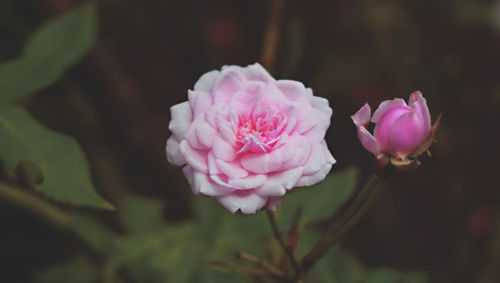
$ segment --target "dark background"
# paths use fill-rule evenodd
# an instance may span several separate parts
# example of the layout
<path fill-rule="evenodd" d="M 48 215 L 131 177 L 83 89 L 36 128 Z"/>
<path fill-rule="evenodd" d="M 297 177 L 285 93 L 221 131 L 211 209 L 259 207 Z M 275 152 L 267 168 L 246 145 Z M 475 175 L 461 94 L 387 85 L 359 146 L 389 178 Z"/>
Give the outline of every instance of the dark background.
<path fill-rule="evenodd" d="M 366 101 L 375 109 L 382 100 L 408 96 L 415 90 L 423 91 L 434 120 L 442 110 L 444 114 L 437 136 L 437 143 L 431 147 L 432 157 L 424 157 L 422 168 L 395 176 L 363 221 L 344 239 L 343 244 L 370 266 L 389 265 L 404 269 L 426 269 L 431 282 L 487 282 L 500 282 L 498 271 L 500 231 L 495 224 L 499 222 L 498 149 L 498 111 L 500 103 L 500 2 L 480 0 L 390 1 L 373 0 L 301 1 L 286 1 L 274 77 L 300 80 L 318 95 L 328 98 L 334 111 L 332 124 L 326 137 L 330 149 L 338 162 L 332 172 L 351 166 L 358 166 L 366 179 L 372 169 L 372 156 L 359 145 L 350 117 Z M 55 84 L 24 101 L 31 113 L 49 127 L 76 137 L 91 162 L 95 184 L 105 197 L 117 203 L 125 190 L 164 199 L 167 204 L 164 214 L 166 220 L 179 221 L 190 216 L 192 195 L 180 169 L 167 164 L 164 151 L 171 106 L 187 99 L 187 91 L 203 73 L 227 64 L 246 65 L 259 61 L 266 25 L 269 1 L 202 1 L 104 0 L 99 2 L 100 37 L 97 45 L 87 57 Z M 68 235 L 54 230 L 26 212 L 2 202 L 0 206 L 0 266 L 2 277 L 24 282 L 33 270 L 67 258 L 81 247 Z M 5 61 L 18 56 L 26 38 L 44 20 L 69 10 L 81 1 L 67 0 L 26 0 L 0 2 L 0 60 Z M 113 225 L 113 217 L 103 213 L 103 218 Z"/>

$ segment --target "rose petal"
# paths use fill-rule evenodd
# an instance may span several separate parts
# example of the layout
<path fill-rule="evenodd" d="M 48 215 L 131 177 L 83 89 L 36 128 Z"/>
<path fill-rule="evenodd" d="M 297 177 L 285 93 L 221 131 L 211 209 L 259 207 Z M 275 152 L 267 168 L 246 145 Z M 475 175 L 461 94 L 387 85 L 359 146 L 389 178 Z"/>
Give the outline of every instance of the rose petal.
<path fill-rule="evenodd" d="M 266 182 L 267 178 L 265 174 L 252 174 L 248 176 L 243 178 L 233 179 L 229 178 L 228 183 L 228 184 L 236 187 L 239 189 L 253 189 L 257 188 L 261 186 Z"/>
<path fill-rule="evenodd" d="M 256 193 L 264 197 L 270 197 L 283 196 L 286 192 L 288 190 L 292 189 L 302 175 L 303 169 L 302 167 L 298 167 L 293 169 L 267 175 L 267 180 L 260 188 L 256 190 Z"/>
<path fill-rule="evenodd" d="M 221 159 L 227 161 L 233 161 L 236 157 L 236 152 L 234 148 L 223 139 L 219 136 L 217 136 L 214 140 L 213 144 L 212 151 L 214 155 L 217 159 Z"/>
<path fill-rule="evenodd" d="M 236 92 L 244 87 L 243 83 L 245 79 L 239 70 L 232 69 L 228 67 L 228 68 L 223 70 L 220 75 L 217 79 L 214 85 L 214 103 L 223 102 L 228 102 L 231 98 Z"/>
<path fill-rule="evenodd" d="M 280 169 L 281 164 L 281 153 L 276 150 L 269 153 L 248 153 L 242 156 L 240 160 L 242 167 L 251 172 L 259 174 L 272 172 Z"/>
<path fill-rule="evenodd" d="M 425 132 L 424 122 L 418 112 L 413 111 L 411 112 L 407 112 L 403 114 L 393 123 L 389 133 L 389 141 L 391 148 L 391 154 L 399 157 L 404 160 L 407 156 L 409 154 L 416 150 L 426 137 L 424 136 Z"/>
<path fill-rule="evenodd" d="M 235 179 L 239 178 L 243 178 L 249 175 L 248 171 L 244 170 L 240 165 L 239 162 L 234 161 L 232 162 L 227 162 L 220 159 L 215 159 L 215 162 L 217 166 L 224 174 L 230 178 L 234 178 Z"/>
<path fill-rule="evenodd" d="M 179 149 L 181 153 L 184 157 L 188 164 L 196 170 L 194 171 L 199 171 L 204 173 L 208 173 L 208 169 L 206 153 L 202 153 L 199 151 L 192 148 L 186 140 L 182 140 L 179 145 Z"/>
<path fill-rule="evenodd" d="M 371 119 L 372 123 L 378 123 L 383 116 L 389 111 L 395 108 L 402 107 L 407 107 L 407 106 L 404 100 L 400 98 L 394 98 L 396 99 L 383 101 L 376 110 L 373 115 Z"/>
<path fill-rule="evenodd" d="M 187 163 L 184 157 L 181 153 L 179 147 L 179 141 L 173 136 L 171 136 L 167 141 L 166 147 L 167 159 L 171 164 L 179 166 Z"/>
<path fill-rule="evenodd" d="M 353 121 L 357 128 L 358 138 L 364 147 L 369 151 L 375 155 L 378 155 L 380 151 L 379 146 L 377 141 L 369 131 L 365 128 L 368 123 L 370 119 L 371 114 L 371 110 L 368 104 L 366 104 L 359 110 L 353 115 L 351 117 Z"/>
<path fill-rule="evenodd" d="M 193 191 L 197 192 L 204 195 L 216 197 L 231 194 L 232 190 L 224 187 L 213 182 L 211 178 L 209 178 L 206 174 L 198 172 L 195 169 L 194 174 Z"/>
<path fill-rule="evenodd" d="M 329 152 L 327 148 L 326 142 L 324 140 L 320 143 L 312 146 L 311 153 L 304 167 L 303 175 L 311 175 L 320 170 L 324 163 L 332 163 L 333 158 Z"/>
<path fill-rule="evenodd" d="M 188 130 L 191 124 L 192 120 L 192 112 L 189 104 L 186 100 L 186 102 L 180 103 L 175 105 L 170 108 L 171 114 L 171 120 L 169 124 L 169 129 L 178 140 L 182 140 L 183 136 Z"/>
<path fill-rule="evenodd" d="M 329 103 L 327 99 L 320 97 L 314 96 L 310 98 L 311 105 L 314 109 L 315 108 L 325 115 L 329 119 L 331 118 L 332 114 L 332 110 L 329 106 Z"/>
<path fill-rule="evenodd" d="M 252 214 L 263 207 L 266 203 L 267 199 L 262 197 L 258 195 L 252 190 L 237 190 L 230 194 L 222 197 L 217 197 L 217 200 L 227 209 L 233 213 L 240 210 L 245 214 Z"/>
<path fill-rule="evenodd" d="M 416 91 L 410 95 L 409 103 L 410 107 L 422 115 L 422 119 L 424 120 L 424 127 L 425 125 L 424 132 L 428 134 L 431 130 L 431 118 L 427 104 L 425 99 L 420 91 Z"/>
<path fill-rule="evenodd" d="M 319 182 L 325 178 L 331 170 L 332 164 L 328 163 L 324 163 L 322 167 L 318 171 L 311 175 L 302 176 L 297 182 L 296 185 L 297 187 L 304 186 L 310 186 L 315 184 Z"/>
<path fill-rule="evenodd" d="M 277 82 L 276 80 L 276 85 L 281 91 L 289 100 L 294 101 L 298 100 L 298 99 L 306 96 L 306 91 L 304 86 L 301 82 L 290 80 L 278 80 Z"/>
<path fill-rule="evenodd" d="M 252 81 L 261 81 L 267 83 L 274 81 L 274 79 L 259 63 L 255 63 L 255 64 L 247 66 L 247 67 L 243 69 L 243 73 L 247 80 Z"/>
<path fill-rule="evenodd" d="M 195 83 L 194 88 L 194 90 L 207 91 L 211 91 L 216 80 L 220 73 L 218 70 L 213 70 L 202 75 L 199 80 Z"/>
<path fill-rule="evenodd" d="M 213 103 L 211 95 L 207 92 L 201 91 L 193 91 L 189 90 L 188 93 L 188 97 L 191 108 L 195 119 L 200 115 L 204 114 L 206 112 L 212 107 Z"/>

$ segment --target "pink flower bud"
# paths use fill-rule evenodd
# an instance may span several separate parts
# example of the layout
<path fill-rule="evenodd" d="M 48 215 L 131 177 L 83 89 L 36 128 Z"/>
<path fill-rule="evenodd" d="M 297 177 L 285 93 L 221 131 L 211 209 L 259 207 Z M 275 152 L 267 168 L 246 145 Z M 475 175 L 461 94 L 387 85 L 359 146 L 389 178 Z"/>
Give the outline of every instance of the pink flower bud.
<path fill-rule="evenodd" d="M 376 156 L 382 166 L 385 166 L 390 160 L 393 165 L 402 168 L 408 168 L 419 165 L 418 156 L 427 151 L 434 139 L 435 133 L 440 117 L 437 120 L 435 124 L 431 127 L 431 119 L 427 105 L 425 100 L 420 92 L 416 91 L 410 95 L 409 104 L 408 106 L 403 99 L 399 98 L 382 102 L 372 116 L 370 107 L 367 103 L 355 114 L 351 117 L 358 130 L 358 137 L 365 148 Z M 374 136 L 366 129 L 371 117 L 371 122 L 375 124 Z"/>

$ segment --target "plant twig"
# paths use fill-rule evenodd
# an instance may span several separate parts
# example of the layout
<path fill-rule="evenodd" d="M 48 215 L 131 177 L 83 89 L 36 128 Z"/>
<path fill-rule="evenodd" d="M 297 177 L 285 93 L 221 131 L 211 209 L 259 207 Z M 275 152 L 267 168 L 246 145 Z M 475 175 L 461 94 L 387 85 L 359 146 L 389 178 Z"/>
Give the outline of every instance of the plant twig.
<path fill-rule="evenodd" d="M 287 256 L 288 256 L 290 262 L 295 272 L 296 279 L 297 278 L 301 278 L 303 273 L 302 274 L 302 269 L 299 263 L 294 254 L 292 249 L 289 249 L 289 248 L 282 235 L 280 231 L 274 215 L 274 211 L 266 210 L 267 215 L 274 235 L 276 239 L 277 240 Z"/>
<path fill-rule="evenodd" d="M 272 275 L 278 278 L 285 278 L 286 276 L 285 272 L 265 260 L 249 254 L 241 251 L 236 254 L 237 257 L 260 266 Z"/>
<path fill-rule="evenodd" d="M 383 186 L 385 178 L 377 175 L 374 175 L 366 184 L 361 191 L 352 202 L 345 214 L 341 216 L 339 220 L 332 224 L 328 230 L 312 249 L 305 255 L 301 261 L 302 269 L 306 272 L 311 269 L 316 262 L 328 252 L 330 248 L 362 218 L 380 191 Z"/>
<path fill-rule="evenodd" d="M 37 216 L 60 229 L 67 229 L 72 216 L 67 214 L 62 210 L 53 205 L 49 202 L 39 197 L 20 188 L 12 186 L 8 184 L 0 182 L 0 198 L 5 200 L 15 205 L 31 211 Z"/>

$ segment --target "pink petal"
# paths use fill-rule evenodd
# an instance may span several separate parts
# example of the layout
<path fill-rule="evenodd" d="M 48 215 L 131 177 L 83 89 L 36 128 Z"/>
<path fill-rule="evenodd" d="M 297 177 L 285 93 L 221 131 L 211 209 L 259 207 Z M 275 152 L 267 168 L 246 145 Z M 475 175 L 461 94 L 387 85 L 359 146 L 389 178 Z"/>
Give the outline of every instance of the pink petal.
<path fill-rule="evenodd" d="M 370 152 L 375 155 L 379 155 L 379 146 L 377 141 L 369 131 L 365 127 L 369 122 L 371 114 L 371 110 L 369 105 L 365 104 L 360 110 L 353 115 L 351 117 L 353 121 L 357 128 L 358 138 L 364 147 Z"/>
<path fill-rule="evenodd" d="M 255 64 L 247 66 L 247 67 L 243 69 L 243 73 L 247 80 L 252 81 L 260 81 L 268 83 L 274 81 L 274 79 L 259 63 L 255 63 Z"/>
<path fill-rule="evenodd" d="M 171 164 L 179 166 L 182 165 L 186 164 L 186 161 L 184 157 L 181 153 L 179 147 L 179 141 L 173 136 L 171 136 L 167 141 L 166 147 L 167 159 Z"/>
<path fill-rule="evenodd" d="M 228 183 L 228 184 L 244 190 L 249 189 L 253 189 L 257 188 L 261 186 L 266 182 L 267 178 L 268 177 L 264 174 L 252 174 L 246 177 L 237 179 L 233 179 L 229 178 Z"/>
<path fill-rule="evenodd" d="M 297 181 L 296 185 L 297 187 L 302 186 L 310 186 L 315 184 L 321 181 L 327 176 L 331 169 L 332 165 L 332 164 L 328 163 L 324 163 L 320 170 L 316 171 L 314 174 L 310 175 L 303 176 Z"/>
<path fill-rule="evenodd" d="M 410 95 L 409 104 L 411 108 L 412 108 L 421 115 L 424 122 L 424 127 L 425 125 L 424 131 L 428 134 L 431 130 L 431 118 L 427 104 L 425 99 L 420 91 L 416 91 Z"/>
<path fill-rule="evenodd" d="M 202 91 L 211 91 L 216 80 L 219 75 L 220 72 L 217 70 L 213 70 L 202 75 L 199 80 L 195 83 L 194 88 L 195 91 L 199 90 Z"/>
<path fill-rule="evenodd" d="M 242 167 L 251 172 L 259 174 L 272 172 L 280 169 L 281 165 L 281 153 L 278 151 L 273 151 L 269 153 L 248 153 L 243 155 L 240 160 Z"/>
<path fill-rule="evenodd" d="M 201 152 L 192 148 L 186 140 L 182 140 L 180 143 L 179 148 L 180 151 L 189 165 L 196 171 L 199 171 L 204 173 L 208 173 L 207 157 L 205 152 Z"/>
<path fill-rule="evenodd" d="M 171 114 L 171 120 L 169 124 L 169 129 L 177 139 L 177 140 L 181 140 L 186 132 L 187 132 L 192 122 L 192 112 L 189 104 L 186 100 L 186 102 L 180 103 L 175 105 L 170 108 Z"/>
<path fill-rule="evenodd" d="M 208 170 L 210 175 L 217 175 L 222 174 L 222 172 L 218 167 L 216 164 L 215 159 L 215 158 L 212 151 L 211 150 L 208 154 L 208 159 L 207 157 L 208 165 Z"/>
<path fill-rule="evenodd" d="M 331 117 L 333 112 L 331 108 L 329 107 L 329 103 L 327 99 L 321 97 L 315 96 L 314 96 L 310 98 L 310 101 L 313 108 L 315 108 L 324 114 L 328 119 L 328 121 Z"/>
<path fill-rule="evenodd" d="M 308 159 L 311 151 L 311 146 L 308 141 L 305 137 L 297 134 L 293 135 L 294 136 L 289 137 L 287 141 L 283 146 L 278 149 L 281 153 L 283 163 L 281 169 L 286 170 L 295 168 L 303 166 Z"/>
<path fill-rule="evenodd" d="M 413 111 L 410 107 L 396 107 L 386 112 L 384 115 L 376 125 L 374 131 L 374 136 L 379 146 L 379 151 L 391 153 L 392 151 L 392 147 L 390 143 L 390 132 L 396 120 L 401 116 L 406 113 L 412 113 Z"/>
<path fill-rule="evenodd" d="M 234 213 L 240 209 L 244 214 L 252 214 L 263 207 L 266 203 L 267 199 L 255 194 L 253 190 L 238 190 L 228 195 L 221 197 L 217 197 L 218 201 L 231 212 Z"/>
<path fill-rule="evenodd" d="M 371 120 L 372 123 L 378 123 L 383 116 L 389 111 L 395 108 L 401 107 L 405 108 L 407 106 L 404 100 L 400 98 L 394 98 L 396 99 L 383 101 L 375 111 Z"/>
<path fill-rule="evenodd" d="M 256 193 L 264 197 L 270 197 L 283 196 L 286 192 L 288 190 L 292 189 L 302 175 L 303 167 L 299 167 L 293 169 L 267 175 L 267 180 L 260 188 L 256 190 Z"/>
<path fill-rule="evenodd" d="M 243 178 L 249 175 L 248 171 L 244 170 L 237 161 L 229 162 L 224 161 L 220 159 L 215 159 L 215 162 L 217 166 L 223 173 L 224 174 L 230 178 L 234 178 L 235 179 L 239 178 Z"/>
<path fill-rule="evenodd" d="M 310 155 L 305 165 L 304 164 L 304 169 L 303 174 L 306 175 L 311 175 L 320 170 L 323 165 L 323 164 L 328 162 L 327 160 L 328 156 L 325 153 L 326 142 L 324 140 L 320 143 L 312 146 Z"/>
<path fill-rule="evenodd" d="M 213 91 L 214 95 L 214 103 L 223 102 L 228 102 L 235 93 L 239 90 L 243 89 L 245 80 L 240 71 L 228 68 L 223 70 L 220 75 L 215 82 Z"/>
<path fill-rule="evenodd" d="M 214 155 L 217 159 L 221 159 L 227 161 L 233 161 L 236 157 L 236 152 L 234 148 L 223 139 L 219 136 L 217 136 L 214 141 L 212 149 L 212 151 Z"/>
<path fill-rule="evenodd" d="M 227 188 L 223 186 L 217 184 L 212 181 L 206 174 L 199 172 L 198 173 L 195 169 L 194 173 L 193 192 L 197 191 L 197 193 L 209 196 L 217 197 L 227 195 L 231 193 L 232 189 Z"/>
<path fill-rule="evenodd" d="M 409 154 L 416 150 L 418 146 L 422 143 L 425 138 L 424 126 L 424 122 L 418 112 L 413 111 L 411 112 L 407 112 L 403 114 L 393 123 L 389 133 L 389 142 L 391 147 L 391 151 L 390 153 L 403 159 Z"/>
<path fill-rule="evenodd" d="M 212 127 L 203 119 L 204 122 L 199 124 L 195 129 L 196 129 L 196 136 L 199 142 L 206 148 L 211 148 L 213 145 L 215 138 L 217 134 L 217 131 Z"/>
<path fill-rule="evenodd" d="M 202 91 L 193 91 L 189 90 L 188 93 L 188 98 L 195 118 L 201 114 L 203 114 L 209 110 L 212 106 L 213 105 L 212 98 L 210 94 L 210 93 Z"/>
<path fill-rule="evenodd" d="M 277 82 L 276 80 L 276 85 L 287 98 L 292 101 L 295 101 L 302 97 L 304 97 L 306 94 L 304 85 L 300 82 L 291 80 L 278 80 Z"/>

